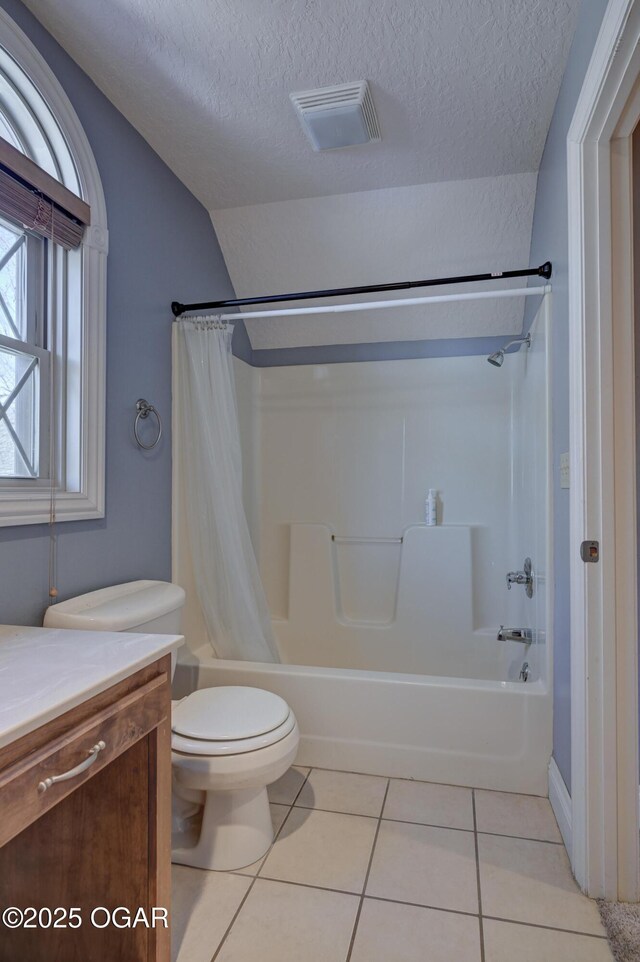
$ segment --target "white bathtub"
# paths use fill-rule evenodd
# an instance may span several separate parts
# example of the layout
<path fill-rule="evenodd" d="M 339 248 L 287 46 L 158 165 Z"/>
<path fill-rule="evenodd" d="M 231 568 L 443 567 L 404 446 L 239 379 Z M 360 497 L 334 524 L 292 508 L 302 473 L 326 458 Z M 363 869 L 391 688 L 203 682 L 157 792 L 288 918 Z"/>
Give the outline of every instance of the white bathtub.
<path fill-rule="evenodd" d="M 547 774 L 552 741 L 549 689 L 542 681 L 525 682 L 473 680 L 357 670 L 216 660 L 207 645 L 179 661 L 174 690 L 178 698 L 194 689 L 222 685 L 247 685 L 265 688 L 283 696 L 295 712 L 302 736 L 297 764 L 539 795 L 547 795 Z"/>

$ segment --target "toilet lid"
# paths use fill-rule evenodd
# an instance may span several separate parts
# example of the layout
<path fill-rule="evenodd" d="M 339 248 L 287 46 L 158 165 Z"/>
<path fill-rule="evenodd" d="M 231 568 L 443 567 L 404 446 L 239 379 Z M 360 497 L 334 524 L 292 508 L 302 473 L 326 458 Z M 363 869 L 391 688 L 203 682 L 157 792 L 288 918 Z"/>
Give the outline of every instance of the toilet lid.
<path fill-rule="evenodd" d="M 172 732 L 171 742 L 174 758 L 179 755 L 217 757 L 238 755 L 254 752 L 276 744 L 284 739 L 297 728 L 295 716 L 290 712 L 284 723 L 271 731 L 254 737 L 235 740 L 220 740 L 191 738 Z"/>
<path fill-rule="evenodd" d="M 289 706 L 282 698 L 268 691 L 251 687 L 223 686 L 195 691 L 180 702 L 172 713 L 172 731 L 181 736 L 209 741 L 237 741 L 263 735 L 280 727 L 286 720 L 290 712 Z"/>

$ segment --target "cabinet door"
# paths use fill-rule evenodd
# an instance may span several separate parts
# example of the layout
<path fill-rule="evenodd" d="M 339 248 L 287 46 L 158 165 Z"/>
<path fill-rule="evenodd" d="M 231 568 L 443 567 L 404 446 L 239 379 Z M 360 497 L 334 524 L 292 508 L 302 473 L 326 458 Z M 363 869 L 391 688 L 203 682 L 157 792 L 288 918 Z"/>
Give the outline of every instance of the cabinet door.
<path fill-rule="evenodd" d="M 163 898 L 169 911 L 167 886 L 158 882 L 153 870 L 156 854 L 156 826 L 148 812 L 154 808 L 155 788 L 153 781 L 155 748 L 151 743 L 156 733 L 139 741 L 0 850 L 0 904 L 4 906 L 80 909 L 81 927 L 0 930 L 0 962 L 96 962 L 169 960 L 168 929 L 148 929 L 143 923 L 131 928 L 119 928 L 112 924 L 100 929 L 91 923 L 91 912 L 99 906 L 111 912 L 121 906 L 120 923 L 142 907 L 149 918 L 152 898 Z M 96 923 L 102 927 L 107 917 L 105 911 L 96 912 Z"/>
<path fill-rule="evenodd" d="M 0 962 L 170 962 L 170 931 L 158 914 L 156 927 L 147 928 L 154 908 L 170 910 L 170 840 L 171 774 L 169 658 L 154 664 L 0 752 L 0 783 L 6 786 L 0 794 L 0 837 L 11 839 L 0 848 L 0 908 L 45 909 L 35 921 L 36 927 L 11 929 L 0 922 Z M 106 743 L 97 760 L 70 780 L 56 781 L 41 793 L 37 791 L 40 779 L 69 770 L 87 757 L 86 749 L 99 739 Z M 48 910 L 77 910 L 69 920 L 60 913 L 49 918 Z M 115 908 L 120 909 L 116 924 L 104 922 Z M 126 925 L 139 909 L 143 910 L 136 926 Z"/>

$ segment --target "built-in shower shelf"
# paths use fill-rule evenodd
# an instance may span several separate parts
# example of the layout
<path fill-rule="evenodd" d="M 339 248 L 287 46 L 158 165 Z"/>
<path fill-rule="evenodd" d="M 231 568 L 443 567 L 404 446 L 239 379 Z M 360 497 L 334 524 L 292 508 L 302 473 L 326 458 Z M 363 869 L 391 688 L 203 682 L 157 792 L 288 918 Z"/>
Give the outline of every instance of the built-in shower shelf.
<path fill-rule="evenodd" d="M 417 671 L 429 647 L 429 639 L 438 638 L 437 649 L 446 654 L 445 675 L 457 659 L 468 657 L 469 640 L 473 632 L 472 525 L 409 525 L 398 538 L 335 534 L 327 523 L 295 523 L 290 525 L 289 586 L 288 619 L 279 623 L 278 635 L 286 651 L 288 643 L 308 646 L 309 650 L 323 650 L 332 663 L 348 665 L 361 663 L 364 650 L 368 661 L 392 669 L 398 651 L 411 652 Z"/>

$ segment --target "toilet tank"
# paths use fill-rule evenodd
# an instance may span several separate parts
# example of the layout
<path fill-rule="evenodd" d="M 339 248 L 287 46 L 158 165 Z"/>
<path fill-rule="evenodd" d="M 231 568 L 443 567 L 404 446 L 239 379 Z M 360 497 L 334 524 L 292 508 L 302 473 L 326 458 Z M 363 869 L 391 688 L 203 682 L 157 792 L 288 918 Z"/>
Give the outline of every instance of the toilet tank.
<path fill-rule="evenodd" d="M 46 627 L 121 632 L 134 632 L 181 635 L 182 611 L 185 600 L 185 592 L 180 586 L 162 581 L 142 580 L 104 588 L 47 607 L 43 623 Z"/>

